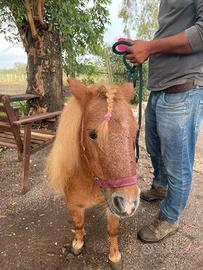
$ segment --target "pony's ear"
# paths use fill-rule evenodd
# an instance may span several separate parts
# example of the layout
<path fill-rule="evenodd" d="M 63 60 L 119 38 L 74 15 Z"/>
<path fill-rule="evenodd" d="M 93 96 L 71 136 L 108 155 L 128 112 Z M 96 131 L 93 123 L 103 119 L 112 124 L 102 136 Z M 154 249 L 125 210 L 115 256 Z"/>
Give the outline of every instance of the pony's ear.
<path fill-rule="evenodd" d="M 120 84 L 120 89 L 123 95 L 127 102 L 130 102 L 133 97 L 133 89 L 134 91 L 133 83 L 125 83 L 121 85 Z"/>
<path fill-rule="evenodd" d="M 69 77 L 67 80 L 70 87 L 70 90 L 73 96 L 76 97 L 83 105 L 86 101 L 87 97 L 89 93 L 89 89 L 78 80 L 72 77 Z"/>

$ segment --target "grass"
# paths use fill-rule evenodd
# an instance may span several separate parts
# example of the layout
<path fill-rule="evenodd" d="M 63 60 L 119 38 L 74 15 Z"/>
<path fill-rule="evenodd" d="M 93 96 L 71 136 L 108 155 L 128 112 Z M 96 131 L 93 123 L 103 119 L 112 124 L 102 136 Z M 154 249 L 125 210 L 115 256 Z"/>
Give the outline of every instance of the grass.
<path fill-rule="evenodd" d="M 17 101 L 12 103 L 14 108 L 18 108 L 21 114 L 23 115 L 27 115 L 28 113 L 28 106 L 26 101 Z"/>

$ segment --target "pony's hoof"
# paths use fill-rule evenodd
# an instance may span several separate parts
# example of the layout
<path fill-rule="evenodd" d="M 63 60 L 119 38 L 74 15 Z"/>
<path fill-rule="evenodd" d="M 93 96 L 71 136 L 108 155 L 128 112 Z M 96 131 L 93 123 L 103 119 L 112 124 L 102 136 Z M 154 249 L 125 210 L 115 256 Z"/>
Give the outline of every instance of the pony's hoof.
<path fill-rule="evenodd" d="M 123 266 L 123 265 L 122 258 L 121 260 L 117 262 L 112 262 L 110 259 L 109 262 L 111 266 L 112 270 L 122 270 Z"/>
<path fill-rule="evenodd" d="M 78 256 L 82 253 L 83 247 L 79 248 L 81 249 L 76 249 L 72 247 L 71 248 L 71 253 L 76 256 Z"/>

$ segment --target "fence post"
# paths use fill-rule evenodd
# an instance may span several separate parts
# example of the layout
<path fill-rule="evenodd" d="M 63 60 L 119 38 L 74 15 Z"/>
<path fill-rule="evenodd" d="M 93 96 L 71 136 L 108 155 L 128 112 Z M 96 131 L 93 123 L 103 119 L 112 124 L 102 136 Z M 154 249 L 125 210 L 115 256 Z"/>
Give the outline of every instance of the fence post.
<path fill-rule="evenodd" d="M 108 78 L 109 84 L 112 84 L 113 83 L 113 79 L 112 70 L 110 63 L 110 60 L 107 48 L 104 49 L 105 53 L 106 63 L 107 68 Z"/>

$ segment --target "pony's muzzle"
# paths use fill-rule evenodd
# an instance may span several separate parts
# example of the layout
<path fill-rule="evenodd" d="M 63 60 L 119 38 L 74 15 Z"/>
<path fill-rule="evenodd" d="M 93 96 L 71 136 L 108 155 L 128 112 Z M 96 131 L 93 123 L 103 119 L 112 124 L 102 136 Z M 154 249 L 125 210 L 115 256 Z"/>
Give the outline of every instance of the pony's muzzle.
<path fill-rule="evenodd" d="M 112 197 L 112 209 L 115 214 L 122 218 L 128 217 L 134 215 L 139 205 L 139 198 L 140 197 L 131 199 L 125 196 L 119 195 L 114 194 Z"/>

